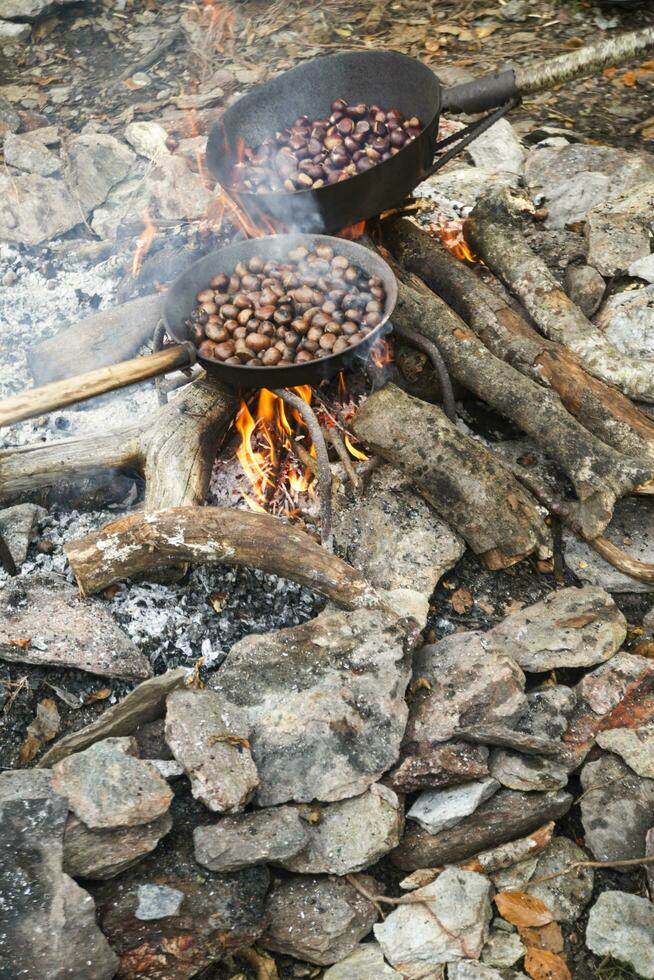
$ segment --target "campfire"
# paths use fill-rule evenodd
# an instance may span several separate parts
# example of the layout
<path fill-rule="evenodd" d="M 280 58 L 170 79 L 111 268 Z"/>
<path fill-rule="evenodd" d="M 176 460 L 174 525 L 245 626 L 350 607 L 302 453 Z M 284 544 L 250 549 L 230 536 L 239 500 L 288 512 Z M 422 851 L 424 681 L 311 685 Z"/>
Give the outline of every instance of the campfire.
<path fill-rule="evenodd" d="M 104 88 L 98 121 L 76 100 L 67 131 L 43 123 L 49 90 L 63 106 L 66 87 L 47 60 L 64 38 L 68 47 L 56 70 L 72 77 L 94 11 L 52 0 L 46 21 L 0 21 L 44 48 L 25 52 L 0 106 L 6 176 L 0 257 L 9 304 L 0 461 L 0 820 L 7 915 L 0 931 L 0 960 L 13 976 L 143 980 L 334 978 L 498 977 L 511 968 L 538 980 L 614 968 L 650 977 L 654 954 L 652 661 L 654 565 L 654 353 L 645 324 L 651 302 L 654 159 L 645 151 L 598 145 L 598 114 L 580 115 L 570 136 L 559 87 L 575 83 L 568 107 L 584 103 L 583 75 L 623 96 L 624 117 L 637 118 L 623 91 L 651 85 L 651 62 L 617 76 L 601 69 L 638 58 L 654 41 L 651 27 L 580 46 L 586 15 L 535 10 L 516 32 L 513 9 L 442 11 L 298 5 L 131 3 L 105 13 L 92 44 L 130 29 L 137 49 Z M 475 64 L 514 53 L 520 66 L 447 88 L 439 80 L 446 54 L 458 70 Z M 548 17 L 548 63 L 524 68 L 530 27 Z M 553 103 L 531 102 L 516 128 L 508 121 L 521 100 L 554 89 Z M 93 314 L 60 329 L 81 305 Z"/>

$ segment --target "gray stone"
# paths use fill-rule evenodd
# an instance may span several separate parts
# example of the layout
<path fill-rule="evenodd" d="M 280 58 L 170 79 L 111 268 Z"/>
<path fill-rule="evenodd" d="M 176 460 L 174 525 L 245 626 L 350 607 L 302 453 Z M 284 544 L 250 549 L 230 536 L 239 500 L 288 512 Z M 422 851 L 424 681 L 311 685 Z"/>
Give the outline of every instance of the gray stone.
<path fill-rule="evenodd" d="M 343 485 L 334 496 L 334 525 L 335 539 L 339 552 L 349 563 L 362 572 L 376 589 L 385 591 L 387 600 L 399 615 L 414 615 L 422 629 L 426 622 L 429 600 L 439 580 L 463 555 L 466 545 L 412 488 L 410 482 L 394 467 L 384 464 L 373 473 L 365 490 L 352 493 Z"/>
<path fill-rule="evenodd" d="M 275 863 L 291 857 L 303 849 L 309 841 L 310 825 L 302 819 L 300 811 L 290 806 L 283 806 L 220 819 L 217 823 L 198 827 L 193 832 L 196 862 L 214 871 L 227 872 L 267 862 Z"/>
<path fill-rule="evenodd" d="M 389 775 L 392 787 L 401 792 L 410 792 L 424 788 L 435 789 L 459 784 L 488 775 L 488 748 L 482 745 L 474 745 L 461 741 L 451 741 L 434 745 L 415 745 L 404 753 L 401 762 Z"/>
<path fill-rule="evenodd" d="M 408 829 L 400 845 L 392 854 L 393 862 L 404 871 L 412 871 L 421 868 L 437 867 L 447 863 L 460 862 L 486 849 L 493 848 L 529 834 L 549 821 L 557 819 L 568 811 L 573 799 L 570 794 L 560 791 L 541 793 L 523 793 L 502 789 L 457 825 L 436 835 L 431 835 L 419 827 Z"/>
<path fill-rule="evenodd" d="M 410 644 L 404 628 L 407 624 L 385 610 L 361 610 L 353 612 L 325 612 L 307 623 L 269 635 L 251 635 L 234 644 L 220 670 L 208 682 L 230 702 L 243 709 L 250 723 L 252 751 L 259 775 L 258 803 L 261 807 L 286 802 L 334 801 L 361 794 L 396 762 L 408 715 L 404 696 L 410 673 Z"/>
<path fill-rule="evenodd" d="M 521 972 L 509 970 L 499 970 L 484 964 L 478 962 L 466 960 L 459 963 L 450 963 L 447 967 L 447 980 L 520 980 L 520 978 L 527 980 L 527 975 Z M 425 978 L 425 980 L 431 980 L 431 978 Z"/>
<path fill-rule="evenodd" d="M 166 917 L 179 915 L 180 909 L 185 896 L 183 891 L 163 885 L 153 884 L 143 884 L 138 889 L 138 905 L 134 916 L 143 921 L 157 920 Z"/>
<path fill-rule="evenodd" d="M 491 885 L 487 878 L 474 872 L 448 867 L 433 883 L 413 892 L 413 896 L 429 898 L 429 904 L 413 904 L 400 906 L 390 913 L 384 922 L 376 925 L 373 930 L 386 959 L 409 979 L 424 977 L 440 964 L 463 958 L 478 958 L 488 935 L 488 926 L 492 915 L 490 897 Z"/>
<path fill-rule="evenodd" d="M 243 809 L 250 800 L 258 784 L 257 770 L 250 751 L 249 742 L 250 729 L 245 713 L 214 691 L 187 689 L 173 692 L 167 699 L 165 729 L 167 742 L 175 758 L 184 768 L 190 779 L 193 796 L 202 801 L 213 812 L 234 813 Z"/>
<path fill-rule="evenodd" d="M 135 826 L 155 820 L 168 811 L 173 795 L 167 783 L 148 761 L 135 758 L 131 753 L 135 748 L 133 740 L 125 738 L 110 738 L 94 744 L 87 749 L 53 765 L 53 790 L 68 800 L 69 807 L 87 827 L 95 829 L 110 829 Z"/>
<path fill-rule="evenodd" d="M 615 348 L 631 357 L 650 359 L 654 358 L 654 285 L 649 285 L 638 289 L 626 290 L 610 297 L 603 307 L 595 322 L 603 332 L 606 338 Z"/>
<path fill-rule="evenodd" d="M 584 588 L 569 587 L 552 593 L 540 602 L 520 610 L 504 620 L 484 636 L 492 651 L 507 653 L 525 670 L 539 672 L 566 667 L 580 667 L 598 664 L 608 659 L 619 649 L 626 636 L 626 620 L 609 595 L 601 588 L 588 586 Z"/>
<path fill-rule="evenodd" d="M 48 177 L 58 173 L 61 169 L 61 160 L 36 140 L 30 139 L 23 135 L 7 134 L 4 141 L 4 149 L 5 163 L 13 167 L 31 174 L 37 174 L 43 177 Z"/>
<path fill-rule="evenodd" d="M 633 262 L 650 254 L 650 238 L 652 234 L 652 214 L 654 207 L 654 174 L 649 180 L 624 190 L 607 201 L 598 204 L 588 211 L 586 229 L 587 255 L 588 263 L 593 266 L 603 275 L 608 276 L 626 272 Z"/>
<path fill-rule="evenodd" d="M 0 907 L 0 960 L 5 977 L 53 978 L 80 977 L 90 980 L 110 980 L 116 973 L 117 959 L 96 924 L 94 903 L 91 897 L 62 871 L 63 850 L 62 839 L 68 810 L 66 801 L 51 792 L 47 774 L 4 773 L 0 783 L 0 894 L 4 897 Z"/>
<path fill-rule="evenodd" d="M 39 523 L 47 514 L 45 508 L 29 503 L 24 503 L 0 510 L 0 532 L 6 543 L 17 566 L 21 565 L 26 559 L 30 543 L 36 533 Z"/>
<path fill-rule="evenodd" d="M 557 922 L 572 923 L 579 917 L 592 898 L 594 879 L 594 872 L 592 868 L 577 868 L 575 871 L 526 887 L 525 891 L 543 901 L 550 910 Z M 553 875 L 565 869 L 574 863 L 588 860 L 588 854 L 566 837 L 553 837 L 551 842 L 538 858 L 533 877 L 538 879 Z"/>
<path fill-rule="evenodd" d="M 264 948 L 322 965 L 329 965 L 342 960 L 354 950 L 362 938 L 367 935 L 378 916 L 375 907 L 366 899 L 346 879 L 327 876 L 291 876 L 276 884 L 266 904 L 267 926 L 259 944 Z M 378 887 L 375 881 L 367 876 L 360 876 L 359 881 L 370 893 L 376 893 Z"/>
<path fill-rule="evenodd" d="M 318 874 L 323 873 L 343 875 L 359 871 L 373 864 L 399 844 L 403 826 L 403 808 L 395 793 L 384 785 L 376 783 L 360 796 L 334 803 L 310 808 L 312 816 L 317 822 L 310 822 L 308 842 L 304 848 L 293 856 L 279 861 L 281 865 L 289 870 L 306 874 Z"/>
<path fill-rule="evenodd" d="M 491 775 L 502 785 L 511 789 L 523 791 L 552 790 L 565 787 L 568 781 L 568 770 L 564 765 L 552 759 L 523 755 L 519 753 L 501 749 L 497 749 L 491 753 L 490 764 Z"/>
<path fill-rule="evenodd" d="M 513 750 L 524 755 L 533 756 L 541 756 L 556 761 L 569 768 L 573 768 L 576 760 L 573 752 L 563 743 L 559 740 L 531 734 L 504 726 L 488 724 L 480 724 L 471 727 L 457 729 L 458 733 L 461 737 L 471 741 Z"/>
<path fill-rule="evenodd" d="M 165 129 L 155 121 L 138 121 L 128 124 L 125 130 L 125 138 L 136 153 L 151 160 L 155 160 L 161 155 L 167 155 L 169 152 L 166 146 L 168 135 Z"/>
<path fill-rule="evenodd" d="M 524 890 L 525 885 L 534 875 L 538 861 L 538 857 L 527 857 L 527 858 L 500 869 L 490 876 L 493 883 L 498 891 L 502 891 L 514 889 Z M 502 923 L 505 921 L 501 919 L 498 922 Z"/>
<path fill-rule="evenodd" d="M 524 173 L 525 152 L 511 123 L 506 119 L 500 119 L 483 133 L 476 137 L 467 149 L 467 152 L 477 166 L 494 173 L 507 172 L 520 176 Z"/>
<path fill-rule="evenodd" d="M 507 656 L 490 651 L 485 646 L 486 634 L 471 632 L 449 636 L 418 651 L 414 659 L 414 680 L 427 680 L 430 687 L 427 691 L 421 690 L 413 702 L 406 737 L 407 742 L 441 742 L 449 740 L 460 729 L 472 724 L 502 722 L 510 725 L 523 714 L 527 705 L 524 689 L 524 675 L 514 661 Z"/>
<path fill-rule="evenodd" d="M 161 155 L 148 170 L 143 181 L 142 193 L 145 203 L 152 216 L 170 220 L 181 218 L 193 219 L 205 216 L 212 195 L 206 188 L 201 177 L 191 171 L 184 159 L 178 156 Z"/>
<path fill-rule="evenodd" d="M 72 229 L 82 221 L 79 206 L 69 188 L 61 181 L 33 174 L 18 176 L 0 174 L 0 238 L 8 242 L 29 245 L 38 245 Z"/>
<path fill-rule="evenodd" d="M 4 136 L 6 133 L 17 132 L 20 127 L 21 123 L 20 117 L 18 113 L 11 103 L 6 98 L 0 97 L 0 136 Z"/>
<path fill-rule="evenodd" d="M 517 186 L 519 179 L 517 175 L 506 171 L 502 172 L 491 171 L 478 167 L 459 165 L 452 169 L 439 172 L 419 185 L 416 192 L 418 196 L 428 198 L 435 203 L 446 217 L 459 218 L 462 208 L 471 209 L 481 195 L 490 190 L 499 190 L 505 187 Z"/>
<path fill-rule="evenodd" d="M 648 883 L 650 897 L 654 902 L 654 861 L 651 861 L 646 867 L 646 872 Z M 647 832 L 646 839 L 645 857 L 654 858 L 654 827 Z"/>
<path fill-rule="evenodd" d="M 516 727 L 521 731 L 551 739 L 557 739 L 566 731 L 570 717 L 575 708 L 577 697 L 574 690 L 564 685 L 546 685 L 527 694 L 528 707 L 527 712 L 517 723 Z"/>
<path fill-rule="evenodd" d="M 566 291 L 571 300 L 578 306 L 587 317 L 591 317 L 598 309 L 606 291 L 606 282 L 596 269 L 589 265 L 567 265 L 565 276 L 565 283 Z"/>
<path fill-rule="evenodd" d="M 654 283 L 654 252 L 632 262 L 628 269 L 628 274 L 633 277 L 641 278 L 650 283 Z"/>
<path fill-rule="evenodd" d="M 602 893 L 590 912 L 586 933 L 586 946 L 600 956 L 609 956 L 632 967 L 640 978 L 654 978 L 654 905 L 646 899 L 633 894 L 610 890 Z"/>
<path fill-rule="evenodd" d="M 501 968 L 513 966 L 525 954 L 526 948 L 517 932 L 507 932 L 498 928 L 491 928 L 488 938 L 481 952 L 481 961 L 488 966 Z"/>
<path fill-rule="evenodd" d="M 654 177 L 654 157 L 646 152 L 635 153 L 611 147 L 580 144 L 573 144 L 557 148 L 534 147 L 526 158 L 525 177 L 531 194 L 543 194 L 549 213 L 546 225 L 552 228 L 563 228 L 568 224 L 583 221 L 591 208 L 618 195 L 628 188 Z"/>
<path fill-rule="evenodd" d="M 385 962 L 381 948 L 376 942 L 367 942 L 360 945 L 344 959 L 327 969 L 323 975 L 323 980 L 390 980 L 401 977 L 401 974 L 394 970 Z"/>
<path fill-rule="evenodd" d="M 185 685 L 191 675 L 191 671 L 186 668 L 177 668 L 145 681 L 136 687 L 117 704 L 108 707 L 98 719 L 79 731 L 73 732 L 60 739 L 41 759 L 40 766 L 47 767 L 105 738 L 132 735 L 139 726 L 163 716 L 167 697 L 170 692 Z"/>
<path fill-rule="evenodd" d="M 69 140 L 67 147 L 67 164 L 65 174 L 67 182 L 84 213 L 90 211 L 104 202 L 111 188 L 126 177 L 134 163 L 135 157 L 131 150 L 112 136 L 107 134 L 88 133 L 76 135 Z"/>
<path fill-rule="evenodd" d="M 645 636 L 650 638 L 654 638 L 654 606 L 644 615 L 642 624 L 645 632 Z"/>
<path fill-rule="evenodd" d="M 654 500 L 646 497 L 626 497 L 616 503 L 612 520 L 603 534 L 608 540 L 622 549 L 631 557 L 646 563 L 654 563 Z M 610 592 L 654 592 L 654 584 L 641 581 L 618 571 L 587 545 L 570 532 L 564 529 L 564 557 L 566 565 L 582 582 L 600 586 Z"/>
<path fill-rule="evenodd" d="M 654 722 L 639 728 L 617 728 L 599 732 L 597 736 L 597 743 L 603 748 L 620 756 L 637 775 L 654 780 Z"/>
<path fill-rule="evenodd" d="M 173 820 L 167 811 L 154 821 L 140 825 L 109 830 L 91 830 L 71 813 L 66 825 L 64 837 L 64 869 L 70 876 L 99 880 L 112 878 L 134 865 L 143 857 L 155 849 L 160 841 L 171 829 Z"/>
<path fill-rule="evenodd" d="M 78 590 L 59 575 L 37 573 L 10 580 L 2 591 L 2 611 L 0 615 L 0 660 L 41 665 L 71 667 L 102 676 L 140 679 L 149 677 L 152 672 L 150 663 L 120 628 L 100 600 L 81 598 Z M 14 641 L 18 638 L 31 638 L 29 646 L 17 646 Z"/>
<path fill-rule="evenodd" d="M 59 7 L 75 2 L 75 0 L 3 0 L 1 13 L 2 17 L 8 20 L 12 19 L 33 21 L 46 14 L 50 13 Z"/>
<path fill-rule="evenodd" d="M 29 24 L 11 22 L 0 20 L 0 44 L 15 44 L 27 42 L 31 36 L 31 28 Z"/>
<path fill-rule="evenodd" d="M 603 755 L 597 761 L 585 763 L 580 778 L 584 793 L 580 804 L 586 844 L 596 859 L 612 861 L 642 857 L 645 850 L 645 837 L 652 824 L 654 813 L 654 781 L 637 776 L 622 760 L 613 755 Z"/>
<path fill-rule="evenodd" d="M 475 811 L 480 804 L 491 797 L 499 788 L 500 784 L 495 778 L 474 781 L 446 789 L 425 791 L 418 797 L 406 816 L 413 820 L 431 834 L 436 834 L 443 830 L 451 828 Z"/>

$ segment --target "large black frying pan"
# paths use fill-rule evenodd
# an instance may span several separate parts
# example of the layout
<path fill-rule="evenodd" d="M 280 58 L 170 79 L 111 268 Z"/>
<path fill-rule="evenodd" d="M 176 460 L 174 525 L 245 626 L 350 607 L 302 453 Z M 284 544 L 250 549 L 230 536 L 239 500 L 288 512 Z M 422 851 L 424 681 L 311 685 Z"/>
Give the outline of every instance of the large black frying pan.
<path fill-rule="evenodd" d="M 388 322 L 397 301 L 397 282 L 389 267 L 378 254 L 358 243 L 323 235 L 298 234 L 251 239 L 227 246 L 206 256 L 192 265 L 173 282 L 165 296 L 163 318 L 167 333 L 177 343 L 161 351 L 21 393 L 0 403 L 0 426 L 31 418 L 164 373 L 189 367 L 197 360 L 207 371 L 229 386 L 255 388 L 266 387 L 271 389 L 318 383 L 349 367 L 356 358 L 364 357 L 372 344 L 388 329 Z M 382 280 L 386 294 L 382 322 L 356 346 L 316 360 L 287 367 L 252 367 L 231 365 L 199 356 L 189 337 L 187 322 L 196 305 L 196 297 L 214 275 L 224 271 L 231 275 L 237 263 L 256 254 L 268 259 L 285 256 L 289 250 L 302 244 L 310 250 L 322 242 L 329 244 L 340 254 L 369 274 Z"/>
<path fill-rule="evenodd" d="M 262 210 L 290 230 L 321 232 L 338 231 L 400 203 L 422 181 L 518 102 L 523 95 L 549 89 L 554 85 L 630 59 L 654 45 L 654 28 L 648 28 L 582 48 L 527 70 L 507 70 L 445 90 L 431 68 L 416 59 L 391 51 L 354 51 L 314 59 L 277 76 L 232 104 L 210 131 L 207 149 L 208 172 L 255 218 Z M 252 147 L 304 114 L 315 119 L 326 115 L 331 101 L 337 96 L 353 103 L 379 104 L 388 109 L 397 108 L 408 116 L 419 116 L 425 126 L 421 134 L 390 159 L 352 178 L 313 191 L 249 193 L 233 190 L 231 174 L 241 140 Z M 473 124 L 447 153 L 436 156 L 451 140 L 436 142 L 441 111 L 475 114 L 491 109 L 496 110 Z"/>

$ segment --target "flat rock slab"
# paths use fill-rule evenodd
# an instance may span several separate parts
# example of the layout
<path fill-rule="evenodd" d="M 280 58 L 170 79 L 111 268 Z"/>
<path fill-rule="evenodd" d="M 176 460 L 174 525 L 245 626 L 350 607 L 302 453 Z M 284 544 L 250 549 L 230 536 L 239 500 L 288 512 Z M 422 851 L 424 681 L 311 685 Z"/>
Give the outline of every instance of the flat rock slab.
<path fill-rule="evenodd" d="M 29 503 L 24 503 L 0 510 L 0 532 L 17 566 L 21 565 L 26 560 L 30 543 L 36 532 L 39 522 L 47 513 L 45 508 Z"/>
<path fill-rule="evenodd" d="M 37 245 L 71 229 L 82 222 L 79 206 L 69 189 L 62 181 L 33 174 L 18 176 L 0 175 L 0 198 L 3 203 L 0 213 L 0 238 L 8 242 L 30 245 Z"/>
<path fill-rule="evenodd" d="M 70 808 L 87 827 L 95 829 L 110 829 L 133 826 L 150 822 L 163 816 L 169 808 L 173 795 L 167 783 L 151 763 L 134 757 L 135 743 L 129 738 L 110 738 L 96 743 L 85 750 L 56 763 L 53 769 L 53 790 L 67 800 Z"/>
<path fill-rule="evenodd" d="M 217 823 L 198 827 L 193 832 L 196 862 L 211 870 L 223 872 L 236 871 L 253 865 L 278 862 L 291 857 L 303 849 L 309 841 L 310 826 L 295 808 L 288 805 L 220 819 Z"/>
<path fill-rule="evenodd" d="M 489 775 L 488 763 L 489 749 L 482 745 L 475 745 L 462 741 L 453 740 L 444 743 L 432 745 L 423 743 L 415 744 L 403 754 L 400 764 L 390 773 L 389 778 L 394 788 L 401 792 L 412 792 L 419 789 L 435 789 L 463 783 Z"/>
<path fill-rule="evenodd" d="M 625 190 L 607 201 L 599 203 L 588 212 L 585 230 L 588 262 L 603 275 L 610 276 L 626 272 L 633 262 L 650 254 L 650 237 L 652 233 L 652 212 L 654 208 L 654 174 L 649 180 Z"/>
<path fill-rule="evenodd" d="M 527 695 L 528 706 L 526 714 L 518 721 L 517 726 L 521 731 L 550 739 L 560 738 L 566 731 L 577 701 L 576 692 L 572 688 L 559 684 L 554 684 L 530 691 Z"/>
<path fill-rule="evenodd" d="M 654 904 L 637 895 L 611 890 L 602 893 L 590 912 L 586 933 L 586 946 L 600 956 L 609 956 L 632 967 L 638 976 L 644 978 L 654 978 Z"/>
<path fill-rule="evenodd" d="M 525 946 L 517 932 L 508 932 L 498 928 L 491 928 L 488 938 L 481 952 L 481 961 L 488 966 L 502 968 L 511 967 L 523 957 L 526 950 Z"/>
<path fill-rule="evenodd" d="M 388 598 L 393 608 L 401 615 L 414 615 L 423 628 L 426 621 L 429 600 L 439 580 L 464 554 L 465 544 L 416 492 L 400 471 L 385 463 L 374 471 L 364 491 L 348 492 L 344 486 L 334 496 L 334 526 L 335 540 L 340 554 L 366 577 L 375 588 L 390 593 Z"/>
<path fill-rule="evenodd" d="M 613 755 L 603 755 L 597 761 L 586 763 L 580 774 L 581 785 L 584 792 L 580 805 L 582 822 L 587 846 L 597 860 L 612 861 L 642 857 L 645 852 L 645 840 L 654 815 L 654 781 L 637 776 L 621 759 Z"/>
<path fill-rule="evenodd" d="M 2 11 L 2 17 L 8 20 L 16 19 L 32 21 L 65 5 L 76 2 L 76 0 L 3 0 Z"/>
<path fill-rule="evenodd" d="M 494 779 L 507 788 L 523 791 L 552 790 L 565 787 L 568 781 L 568 768 L 556 760 L 535 756 L 530 756 L 502 749 L 497 749 L 491 754 L 490 771 Z"/>
<path fill-rule="evenodd" d="M 68 811 L 66 801 L 51 792 L 49 774 L 42 773 L 36 778 L 30 773 L 3 773 L 0 783 L 0 894 L 4 895 L 0 915 L 0 960 L 5 977 L 83 977 L 89 980 L 110 980 L 116 973 L 117 959 L 96 924 L 94 903 L 90 895 L 81 888 L 62 870 L 63 852 L 62 839 Z"/>
<path fill-rule="evenodd" d="M 467 148 L 467 152 L 477 166 L 491 172 L 506 172 L 520 176 L 523 174 L 526 154 L 514 129 L 508 119 L 500 119 L 488 129 L 477 137 Z"/>
<path fill-rule="evenodd" d="M 392 854 L 393 861 L 401 870 L 409 871 L 463 861 L 482 851 L 527 835 L 549 821 L 554 820 L 566 813 L 572 804 L 573 798 L 570 794 L 560 791 L 544 793 L 524 793 L 503 789 L 484 803 L 471 815 L 452 828 L 432 836 L 420 828 L 408 830 L 399 846 Z"/>
<path fill-rule="evenodd" d="M 572 872 L 526 887 L 524 891 L 538 898 L 546 904 L 557 922 L 572 923 L 579 917 L 592 898 L 594 881 L 594 872 L 592 868 L 577 868 Z M 535 867 L 533 877 L 539 879 L 556 874 L 574 863 L 588 860 L 588 854 L 566 837 L 554 837 L 551 842 L 538 858 Z"/>
<path fill-rule="evenodd" d="M 11 580 L 1 592 L 3 609 L 0 615 L 0 659 L 36 665 L 72 667 L 98 675 L 142 680 L 152 675 L 152 669 L 148 660 L 120 628 L 101 602 L 80 597 L 79 591 L 61 576 L 36 574 Z M 25 646 L 16 644 L 16 639 L 31 639 L 30 645 Z"/>
<path fill-rule="evenodd" d="M 135 154 L 125 145 L 109 134 L 88 133 L 74 136 L 67 143 L 67 153 L 66 180 L 75 190 L 75 195 L 84 211 L 89 211 L 103 203 L 112 187 L 127 176 L 135 160 Z"/>
<path fill-rule="evenodd" d="M 654 284 L 638 289 L 626 290 L 610 297 L 603 307 L 595 322 L 610 343 L 619 350 L 631 357 L 650 359 L 654 358 Z M 654 254 L 650 257 L 654 261 Z"/>
<path fill-rule="evenodd" d="M 639 728 L 632 729 L 624 728 L 618 728 L 598 732 L 597 743 L 603 748 L 620 756 L 627 765 L 638 775 L 650 779 L 654 779 L 654 722 Z"/>
<path fill-rule="evenodd" d="M 424 897 L 429 900 L 429 905 L 415 904 L 400 906 L 390 913 L 384 922 L 374 926 L 374 933 L 387 960 L 404 976 L 412 980 L 428 976 L 440 964 L 464 958 L 478 958 L 488 935 L 488 928 L 492 913 L 490 897 L 492 887 L 487 878 L 479 874 L 455 868 L 447 868 L 433 883 L 412 893 L 413 897 Z"/>
<path fill-rule="evenodd" d="M 447 964 L 447 980 L 521 980 L 521 978 L 527 979 L 527 975 L 519 971 L 503 970 L 502 971 L 481 963 L 473 961 L 461 961 L 463 962 Z"/>
<path fill-rule="evenodd" d="M 606 291 L 607 285 L 604 279 L 596 269 L 588 265 L 571 265 L 566 266 L 565 283 L 566 292 L 571 300 L 578 306 L 587 317 L 593 316 L 599 307 Z"/>
<path fill-rule="evenodd" d="M 646 563 L 654 563 L 654 501 L 646 497 L 628 497 L 618 501 L 614 509 L 613 519 L 603 534 L 608 540 L 622 549 L 633 558 Z M 564 544 L 563 552 L 566 565 L 582 582 L 599 586 L 610 592 L 654 592 L 654 584 L 640 581 L 624 574 L 615 569 L 585 543 L 578 540 L 576 536 L 564 530 L 563 540 Z"/>
<path fill-rule="evenodd" d="M 519 179 L 518 175 L 507 171 L 501 173 L 480 167 L 460 165 L 454 168 L 436 174 L 420 184 L 417 190 L 418 196 L 431 199 L 447 217 L 454 218 L 460 217 L 461 208 L 473 208 L 480 196 L 491 189 L 498 190 L 507 187 L 517 186 Z"/>
<path fill-rule="evenodd" d="M 566 667 L 582 667 L 594 665 L 605 661 L 619 649 L 626 636 L 626 619 L 603 588 L 588 586 L 580 589 L 572 587 L 553 592 L 540 602 L 522 609 L 505 619 L 484 636 L 493 651 L 507 653 L 526 671 L 540 672 Z"/>
<path fill-rule="evenodd" d="M 250 800 L 258 784 L 257 770 L 251 754 L 249 740 L 250 730 L 246 714 L 213 690 L 184 689 L 172 692 L 167 701 L 165 729 L 167 742 L 175 758 L 184 768 L 191 781 L 192 794 L 214 812 L 233 813 L 242 810 Z"/>
<path fill-rule="evenodd" d="M 30 173 L 34 173 L 44 177 L 52 176 L 61 170 L 61 161 L 58 156 L 46 148 L 44 144 L 23 135 L 7 134 L 4 141 L 5 163 L 20 170 Z"/>
<path fill-rule="evenodd" d="M 323 980 L 392 980 L 401 977 L 399 973 L 390 967 L 384 959 L 381 948 L 377 942 L 366 942 L 357 947 L 349 956 L 327 969 L 323 975 Z"/>
<path fill-rule="evenodd" d="M 368 933 L 378 917 L 375 907 L 345 879 L 328 876 L 297 876 L 293 875 L 275 885 L 266 905 L 267 925 L 259 944 L 264 948 L 322 965 L 330 965 L 342 960 L 355 949 L 362 938 Z M 360 876 L 359 881 L 369 893 L 375 894 L 378 887 L 375 881 L 367 876 Z"/>
<path fill-rule="evenodd" d="M 406 815 L 430 834 L 436 834 L 443 830 L 449 829 L 474 812 L 482 802 L 488 799 L 500 788 L 500 784 L 496 779 L 489 778 L 464 783 L 447 789 L 426 791 L 421 794 Z"/>
<path fill-rule="evenodd" d="M 64 869 L 70 876 L 96 880 L 113 878 L 135 864 L 143 857 L 155 849 L 160 841 L 171 829 L 173 820 L 167 811 L 156 820 L 140 825 L 109 830 L 91 830 L 74 815 L 70 815 L 66 825 L 64 837 Z"/>
<path fill-rule="evenodd" d="M 68 734 L 54 744 L 41 759 L 39 765 L 46 768 L 104 738 L 128 736 L 134 734 L 141 725 L 163 717 L 167 695 L 175 689 L 185 686 L 191 673 L 187 668 L 177 668 L 143 682 L 136 687 L 117 704 L 107 708 L 99 718 L 79 731 Z"/>
<path fill-rule="evenodd" d="M 306 874 L 324 873 L 342 875 L 357 872 L 373 864 L 399 844 L 403 826 L 403 807 L 395 793 L 384 785 L 376 783 L 360 796 L 334 803 L 302 808 L 309 820 L 309 831 L 307 844 L 301 851 L 279 863 L 289 870 Z"/>
<path fill-rule="evenodd" d="M 406 624 L 391 613 L 380 610 L 361 610 L 350 613 L 325 612 L 307 623 L 266 636 L 250 635 L 234 645 L 221 668 L 208 682 L 229 702 L 243 710 L 250 724 L 252 753 L 259 773 L 258 804 L 263 807 L 286 802 L 335 801 L 362 793 L 397 761 L 408 714 L 404 696 L 410 673 L 410 643 L 404 628 Z"/>

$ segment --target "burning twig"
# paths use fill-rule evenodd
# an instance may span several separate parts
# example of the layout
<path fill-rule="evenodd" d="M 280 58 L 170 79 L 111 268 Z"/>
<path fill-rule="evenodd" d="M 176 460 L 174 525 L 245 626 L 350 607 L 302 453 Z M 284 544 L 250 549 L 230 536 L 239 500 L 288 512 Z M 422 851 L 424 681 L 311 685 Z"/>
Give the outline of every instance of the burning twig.
<path fill-rule="evenodd" d="M 321 430 L 326 440 L 329 441 L 334 448 L 341 462 L 350 481 L 356 489 L 360 486 L 360 481 L 354 469 L 350 455 L 337 429 L 324 426 Z"/>
<path fill-rule="evenodd" d="M 326 549 L 331 550 L 333 546 L 331 524 L 331 473 L 325 441 L 317 417 L 309 404 L 297 395 L 286 389 L 277 389 L 273 392 L 286 403 L 295 409 L 301 416 L 310 434 L 316 454 L 321 514 L 321 532 L 322 544 Z"/>
<path fill-rule="evenodd" d="M 318 468 L 315 458 L 311 456 L 309 452 L 304 445 L 291 437 L 290 442 L 292 450 L 305 467 L 311 472 L 314 477 L 318 478 Z"/>

